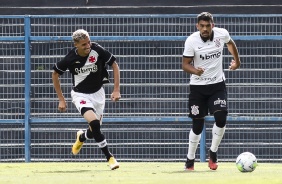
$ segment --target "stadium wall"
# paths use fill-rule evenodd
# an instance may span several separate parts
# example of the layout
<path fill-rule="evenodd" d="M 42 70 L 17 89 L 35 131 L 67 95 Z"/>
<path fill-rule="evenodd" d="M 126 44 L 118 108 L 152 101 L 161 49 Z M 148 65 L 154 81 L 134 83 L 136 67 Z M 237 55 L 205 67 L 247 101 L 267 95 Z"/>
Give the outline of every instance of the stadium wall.
<path fill-rule="evenodd" d="M 156 1 L 146 0 L 141 1 L 135 0 L 109 0 L 105 1 L 99 0 L 72 0 L 71 3 L 67 0 L 58 1 L 54 0 L 43 0 L 39 1 L 35 0 L 24 1 L 18 0 L 1 0 L 0 15 L 41 15 L 64 14 L 197 14 L 204 11 L 208 11 L 214 14 L 281 14 L 281 2 L 278 0 L 255 0 L 257 1 L 249 0 L 242 0 L 230 1 L 222 0 L 212 1 L 208 0 L 196 1 L 191 1 L 177 0 L 173 1 L 163 0 L 154 0 Z"/>

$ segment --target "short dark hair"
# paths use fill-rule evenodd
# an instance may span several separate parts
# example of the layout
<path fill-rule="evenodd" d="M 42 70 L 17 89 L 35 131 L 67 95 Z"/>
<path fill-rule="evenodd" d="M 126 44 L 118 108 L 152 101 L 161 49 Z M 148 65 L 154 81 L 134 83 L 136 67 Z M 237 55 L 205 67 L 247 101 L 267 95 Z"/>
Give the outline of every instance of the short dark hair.
<path fill-rule="evenodd" d="M 213 17 L 211 13 L 207 12 L 203 12 L 201 13 L 197 16 L 197 20 L 198 22 L 202 20 L 207 21 L 211 21 L 213 24 L 214 20 L 213 22 Z"/>

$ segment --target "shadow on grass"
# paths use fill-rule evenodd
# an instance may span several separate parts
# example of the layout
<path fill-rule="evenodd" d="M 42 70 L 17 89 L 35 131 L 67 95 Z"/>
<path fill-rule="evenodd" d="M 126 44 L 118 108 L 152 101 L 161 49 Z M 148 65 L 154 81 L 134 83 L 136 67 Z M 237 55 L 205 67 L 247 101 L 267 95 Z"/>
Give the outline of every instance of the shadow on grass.
<path fill-rule="evenodd" d="M 78 170 L 56 170 L 50 171 L 52 170 L 48 171 L 39 171 L 37 170 L 32 172 L 35 173 L 82 173 L 93 172 L 94 170 L 90 169 L 89 170 L 81 169 L 82 170 L 76 169 Z M 95 169 L 96 174 L 98 172 L 113 172 L 113 170 L 105 169 L 98 169 L 100 170 L 96 170 Z"/>
<path fill-rule="evenodd" d="M 86 172 L 90 172 L 93 170 L 77 170 L 65 171 L 59 170 L 61 171 L 46 171 L 42 172 L 38 171 L 40 172 L 36 171 L 34 172 L 36 173 L 79 173 Z"/>
<path fill-rule="evenodd" d="M 202 171 L 193 170 L 195 171 L 189 171 L 183 170 L 181 171 L 175 171 L 167 172 L 163 172 L 161 173 L 172 174 L 177 174 L 181 173 L 186 174 L 201 173 L 207 173 L 214 172 L 216 171 L 208 170 L 204 170 L 206 171 L 200 170 Z"/>

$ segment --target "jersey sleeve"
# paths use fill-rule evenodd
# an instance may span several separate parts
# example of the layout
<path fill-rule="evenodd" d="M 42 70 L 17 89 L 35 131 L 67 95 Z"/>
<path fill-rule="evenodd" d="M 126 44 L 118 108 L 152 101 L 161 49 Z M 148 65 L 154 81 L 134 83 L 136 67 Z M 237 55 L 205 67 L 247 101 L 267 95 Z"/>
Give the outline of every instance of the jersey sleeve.
<path fill-rule="evenodd" d="M 116 57 L 111 53 L 107 50 L 106 49 L 99 45 L 97 45 L 99 48 L 99 54 L 105 63 L 110 66 L 112 65 L 115 60 L 116 62 Z"/>
<path fill-rule="evenodd" d="M 184 57 L 194 57 L 194 52 L 193 43 L 191 39 L 189 38 L 191 37 L 188 37 L 185 42 L 185 44 L 183 54 Z"/>
<path fill-rule="evenodd" d="M 66 59 L 66 57 L 56 63 L 54 64 L 53 69 L 58 73 L 61 75 L 66 71 L 68 67 Z"/>
<path fill-rule="evenodd" d="M 224 38 L 224 43 L 228 43 L 231 39 L 231 38 L 228 31 L 225 29 L 223 29 L 224 35 L 225 35 Z"/>

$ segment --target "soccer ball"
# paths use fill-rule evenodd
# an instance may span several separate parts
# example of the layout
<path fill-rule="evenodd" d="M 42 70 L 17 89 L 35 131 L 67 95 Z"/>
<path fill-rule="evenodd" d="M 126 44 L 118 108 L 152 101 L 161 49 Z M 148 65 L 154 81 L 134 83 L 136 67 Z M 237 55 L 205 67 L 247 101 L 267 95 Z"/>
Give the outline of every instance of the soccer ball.
<path fill-rule="evenodd" d="M 254 171 L 258 164 L 257 165 L 257 160 L 255 156 L 255 155 L 249 152 L 245 152 L 241 153 L 237 158 L 236 161 L 236 165 L 239 171 L 244 172 L 250 172 Z"/>

